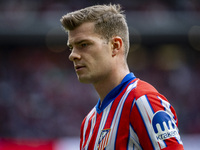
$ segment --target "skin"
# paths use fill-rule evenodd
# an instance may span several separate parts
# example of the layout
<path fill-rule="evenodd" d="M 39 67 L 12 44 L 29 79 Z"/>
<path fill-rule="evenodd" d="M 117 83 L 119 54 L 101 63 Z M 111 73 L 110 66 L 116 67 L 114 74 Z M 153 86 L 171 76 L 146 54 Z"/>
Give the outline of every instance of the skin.
<path fill-rule="evenodd" d="M 107 41 L 98 34 L 94 32 L 94 23 L 90 22 L 86 22 L 81 25 L 75 29 L 68 31 L 68 45 L 70 48 L 71 52 L 69 56 L 69 60 L 73 62 L 76 73 L 78 78 L 80 82 L 85 83 L 92 83 L 95 88 L 102 102 L 106 95 L 115 87 L 120 84 L 123 78 L 130 72 L 124 56 L 124 48 L 122 39 L 118 35 Z"/>

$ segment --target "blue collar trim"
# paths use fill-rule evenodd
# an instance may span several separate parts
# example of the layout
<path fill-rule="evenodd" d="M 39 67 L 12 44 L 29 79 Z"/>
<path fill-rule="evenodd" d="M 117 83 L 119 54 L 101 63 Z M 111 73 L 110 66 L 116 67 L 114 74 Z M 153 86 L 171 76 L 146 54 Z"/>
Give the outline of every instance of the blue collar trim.
<path fill-rule="evenodd" d="M 131 81 L 136 78 L 134 74 L 132 73 L 130 73 L 125 76 L 120 84 L 110 91 L 104 99 L 101 106 L 100 105 L 101 103 L 99 98 L 97 105 L 96 106 L 97 113 L 99 113 L 100 114 L 110 103 L 111 102 L 118 96 L 129 83 Z"/>

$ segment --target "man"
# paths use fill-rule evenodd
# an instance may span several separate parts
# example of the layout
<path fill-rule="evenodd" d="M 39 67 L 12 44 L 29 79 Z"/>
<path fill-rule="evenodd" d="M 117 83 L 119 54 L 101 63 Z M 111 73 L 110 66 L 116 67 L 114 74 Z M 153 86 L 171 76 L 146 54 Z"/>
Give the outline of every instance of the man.
<path fill-rule="evenodd" d="M 129 49 L 129 33 L 125 17 L 121 9 L 120 5 L 108 5 L 97 5 L 66 14 L 62 17 L 61 22 L 63 26 L 68 33 L 68 45 L 71 52 L 69 58 L 73 63 L 78 78 L 80 82 L 93 84 L 100 98 L 97 104 L 89 113 L 82 122 L 80 140 L 80 150 L 92 150 L 96 149 L 101 150 L 106 149 L 112 150 L 116 149 L 120 150 L 125 149 L 139 149 L 150 150 L 154 149 L 173 150 L 182 150 L 183 147 L 177 126 L 178 123 L 176 113 L 165 97 L 160 94 L 153 86 L 135 77 L 133 73 L 130 73 L 127 63 L 127 57 Z"/>

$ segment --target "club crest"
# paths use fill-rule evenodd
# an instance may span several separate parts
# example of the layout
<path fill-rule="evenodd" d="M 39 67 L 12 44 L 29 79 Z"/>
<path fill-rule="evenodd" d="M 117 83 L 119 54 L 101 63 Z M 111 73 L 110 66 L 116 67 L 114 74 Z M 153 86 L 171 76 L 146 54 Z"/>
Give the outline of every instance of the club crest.
<path fill-rule="evenodd" d="M 98 143 L 98 150 L 102 150 L 107 146 L 110 134 L 111 129 L 110 128 L 108 129 L 103 129 L 101 132 L 100 137 Z"/>

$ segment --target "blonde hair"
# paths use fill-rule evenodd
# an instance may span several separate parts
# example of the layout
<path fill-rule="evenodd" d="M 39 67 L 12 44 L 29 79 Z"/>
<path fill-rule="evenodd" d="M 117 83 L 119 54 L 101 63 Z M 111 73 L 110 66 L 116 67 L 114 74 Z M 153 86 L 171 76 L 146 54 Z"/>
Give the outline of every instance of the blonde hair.
<path fill-rule="evenodd" d="M 73 30 L 82 24 L 86 22 L 94 22 L 95 26 L 95 32 L 102 36 L 104 38 L 108 41 L 113 37 L 116 36 L 120 36 L 122 39 L 124 44 L 125 52 L 125 56 L 127 57 L 129 49 L 129 33 L 127 23 L 124 15 L 120 5 L 115 5 L 109 4 L 111 5 L 96 5 L 88 7 L 69 13 L 61 17 L 61 22 L 64 28 L 68 31 Z"/>

